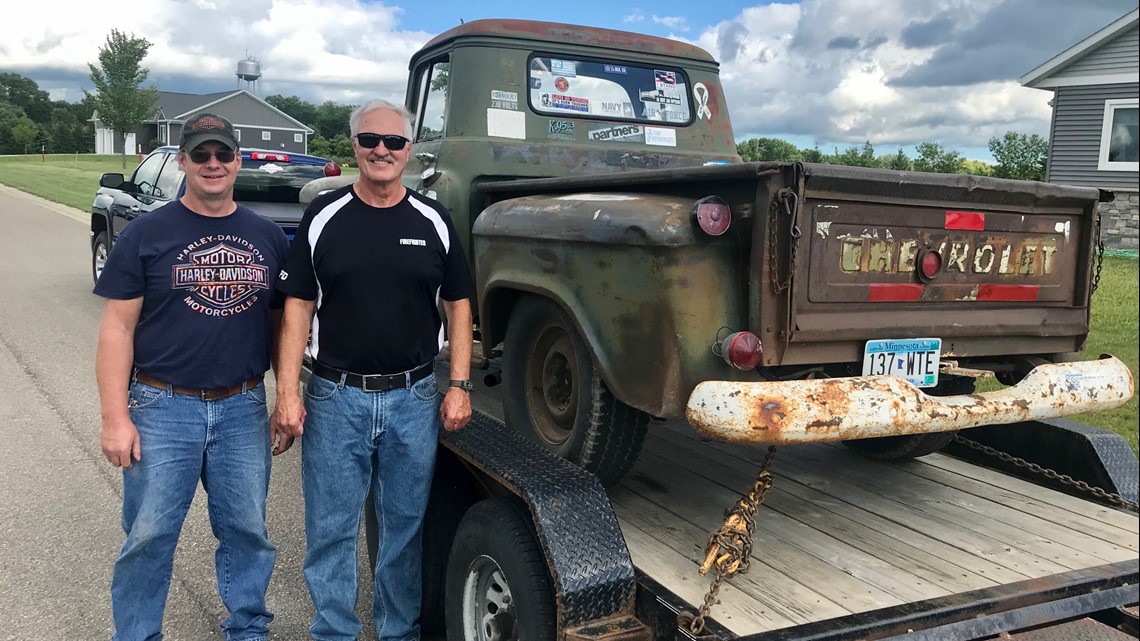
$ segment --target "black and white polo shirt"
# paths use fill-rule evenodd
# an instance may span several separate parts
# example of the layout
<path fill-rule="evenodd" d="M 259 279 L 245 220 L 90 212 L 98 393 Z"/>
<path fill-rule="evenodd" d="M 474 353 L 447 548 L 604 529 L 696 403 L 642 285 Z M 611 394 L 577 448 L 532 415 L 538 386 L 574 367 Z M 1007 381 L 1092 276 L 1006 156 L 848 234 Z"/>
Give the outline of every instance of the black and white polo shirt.
<path fill-rule="evenodd" d="M 393 207 L 379 208 L 363 203 L 350 185 L 313 200 L 299 226 L 276 287 L 286 295 L 317 302 L 309 354 L 314 359 L 333 367 L 363 374 L 388 374 L 406 371 L 434 359 L 442 347 L 445 337 L 439 311 L 439 300 L 458 301 L 474 295 L 474 285 L 463 248 L 447 210 L 436 201 L 408 190 L 404 199 Z"/>

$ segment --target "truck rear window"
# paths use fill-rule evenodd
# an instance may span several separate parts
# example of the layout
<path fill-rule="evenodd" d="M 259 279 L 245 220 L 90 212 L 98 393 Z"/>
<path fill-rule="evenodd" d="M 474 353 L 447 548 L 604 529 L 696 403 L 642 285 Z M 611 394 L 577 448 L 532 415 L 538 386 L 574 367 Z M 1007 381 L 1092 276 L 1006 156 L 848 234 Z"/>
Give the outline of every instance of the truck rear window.
<path fill-rule="evenodd" d="M 554 116 L 590 116 L 612 120 L 686 124 L 692 119 L 686 78 L 680 69 L 662 66 L 644 67 L 617 61 L 581 60 L 539 54 L 530 59 L 529 96 L 532 109 L 537 113 Z"/>
<path fill-rule="evenodd" d="M 310 181 L 324 176 L 324 168 L 320 165 L 307 165 L 243 159 L 242 166 L 238 173 L 234 191 L 235 200 L 249 202 L 299 203 L 300 189 Z"/>

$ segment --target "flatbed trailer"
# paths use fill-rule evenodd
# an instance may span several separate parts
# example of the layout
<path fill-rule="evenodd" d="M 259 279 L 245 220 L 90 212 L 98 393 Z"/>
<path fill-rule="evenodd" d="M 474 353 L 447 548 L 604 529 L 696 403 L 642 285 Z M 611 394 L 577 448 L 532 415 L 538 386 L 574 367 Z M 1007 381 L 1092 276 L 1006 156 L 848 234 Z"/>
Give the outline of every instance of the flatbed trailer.
<path fill-rule="evenodd" d="M 752 641 L 887 639 L 976 640 L 996 638 L 1092 640 L 1137 638 L 1135 609 L 1140 581 L 1140 524 L 1135 514 L 943 454 L 901 463 L 872 462 L 837 444 L 780 447 L 772 463 L 773 485 L 757 515 L 750 570 L 723 583 L 701 636 L 677 628 L 677 614 L 696 611 L 711 582 L 698 574 L 710 530 L 720 526 L 726 510 L 752 485 L 766 448 L 707 441 L 682 422 L 654 423 L 636 468 L 619 484 L 606 490 L 595 478 L 505 429 L 498 389 L 479 384 L 472 398 L 477 411 L 470 428 L 441 438 L 440 474 L 456 489 L 473 481 L 480 487 L 465 502 L 512 495 L 525 505 L 549 571 L 556 605 L 557 639 L 748 639 Z M 445 504 L 430 506 L 424 547 L 428 556 L 450 549 L 462 508 L 452 490 Z M 459 598 L 440 590 L 425 599 L 438 598 L 439 610 L 425 605 L 425 624 L 448 608 L 443 600 Z M 529 640 L 499 628 L 463 638 Z M 439 572 L 446 559 L 426 559 L 425 573 Z"/>

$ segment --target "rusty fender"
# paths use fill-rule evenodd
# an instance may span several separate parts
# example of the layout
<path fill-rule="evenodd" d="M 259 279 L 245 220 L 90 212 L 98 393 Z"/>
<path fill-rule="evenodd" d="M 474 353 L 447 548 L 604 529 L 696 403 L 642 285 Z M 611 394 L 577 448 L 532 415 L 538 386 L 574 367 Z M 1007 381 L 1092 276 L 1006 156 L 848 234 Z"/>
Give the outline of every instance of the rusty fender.
<path fill-rule="evenodd" d="M 1106 356 L 1099 360 L 1039 365 L 1015 386 L 987 393 L 939 397 L 929 396 L 899 377 L 879 376 L 764 382 L 707 381 L 699 384 L 689 398 L 686 414 L 691 426 L 704 436 L 727 442 L 772 445 L 833 441 L 948 431 L 994 424 L 1007 424 L 1111 409 L 1126 403 L 1134 394 L 1134 382 L 1130 370 L 1116 357 Z"/>

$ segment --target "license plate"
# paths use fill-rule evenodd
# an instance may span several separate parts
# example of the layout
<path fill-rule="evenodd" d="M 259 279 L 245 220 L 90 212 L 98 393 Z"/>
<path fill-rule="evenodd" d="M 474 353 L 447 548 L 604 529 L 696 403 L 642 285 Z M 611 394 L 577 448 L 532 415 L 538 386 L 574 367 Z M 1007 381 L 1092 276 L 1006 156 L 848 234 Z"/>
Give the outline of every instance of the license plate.
<path fill-rule="evenodd" d="M 868 341 L 865 347 L 863 363 L 863 375 L 893 375 L 904 379 L 917 387 L 923 388 L 937 386 L 940 361 L 941 338 L 877 340 Z"/>

